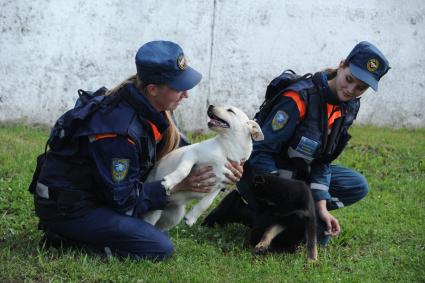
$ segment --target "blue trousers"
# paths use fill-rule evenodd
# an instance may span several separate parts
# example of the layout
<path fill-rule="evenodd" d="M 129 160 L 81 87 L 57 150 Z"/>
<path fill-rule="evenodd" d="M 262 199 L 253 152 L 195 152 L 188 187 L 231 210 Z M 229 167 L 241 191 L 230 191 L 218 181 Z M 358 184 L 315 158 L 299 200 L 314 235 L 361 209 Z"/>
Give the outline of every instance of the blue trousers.
<path fill-rule="evenodd" d="M 90 249 L 90 250 L 120 257 L 131 257 L 137 259 L 145 259 L 162 260 L 170 256 L 173 252 L 174 248 L 172 243 L 167 234 L 160 231 L 150 224 L 140 219 L 120 214 L 108 208 L 100 207 L 92 210 L 81 217 L 70 219 L 63 219 L 59 221 L 42 221 L 42 224 L 50 231 L 70 240 L 74 243 L 81 244 L 81 247 Z"/>
<path fill-rule="evenodd" d="M 355 203 L 365 197 L 369 190 L 367 181 L 364 176 L 355 170 L 336 165 L 331 165 L 331 180 L 329 190 L 331 196 L 331 200 L 327 201 L 327 206 L 328 210 L 332 210 L 344 207 Z M 325 236 L 323 232 L 327 229 L 325 223 L 318 218 L 317 221 L 318 222 L 317 237 L 319 244 L 325 245 L 330 241 L 330 236 Z"/>

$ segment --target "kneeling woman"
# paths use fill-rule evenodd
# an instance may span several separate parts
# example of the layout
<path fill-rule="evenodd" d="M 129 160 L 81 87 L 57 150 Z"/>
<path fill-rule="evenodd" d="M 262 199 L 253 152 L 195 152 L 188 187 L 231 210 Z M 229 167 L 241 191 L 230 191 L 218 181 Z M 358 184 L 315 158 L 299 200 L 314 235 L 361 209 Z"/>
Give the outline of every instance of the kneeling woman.
<path fill-rule="evenodd" d="M 353 204 L 368 194 L 368 185 L 364 176 L 354 170 L 337 165 L 330 165 L 342 151 L 350 138 L 348 131 L 356 117 L 360 106 L 360 98 L 369 87 L 377 92 L 379 81 L 390 68 L 387 59 L 375 46 L 368 42 L 360 42 L 353 49 L 346 59 L 340 62 L 337 69 L 330 69 L 308 76 L 297 78 L 291 73 L 286 72 L 272 81 L 267 91 L 273 91 L 271 103 L 266 103 L 257 116 L 265 137 L 263 141 L 255 142 L 253 153 L 245 165 L 243 177 L 237 185 L 238 190 L 229 194 L 207 218 L 204 223 L 208 225 L 226 222 L 226 215 L 232 214 L 233 219 L 236 214 L 225 210 L 237 207 L 245 211 L 239 192 L 252 210 L 256 210 L 256 202 L 251 193 L 250 188 L 254 176 L 269 173 L 275 174 L 285 178 L 293 178 L 305 180 L 310 186 L 316 206 L 318 218 L 318 242 L 325 245 L 331 236 L 337 236 L 340 231 L 339 221 L 328 211 Z M 250 222 L 246 219 L 241 219 L 246 224 Z"/>
<path fill-rule="evenodd" d="M 35 208 L 48 243 L 57 240 L 105 254 L 136 258 L 163 259 L 169 256 L 173 251 L 173 245 L 167 235 L 138 217 L 147 211 L 165 208 L 167 195 L 185 188 L 200 192 L 208 192 L 213 180 L 212 170 L 207 167 L 194 171 L 179 184 L 167 191 L 161 184 L 161 180 L 148 183 L 144 182 L 150 170 L 157 160 L 178 146 L 180 138 L 170 114 L 188 95 L 187 91 L 197 85 L 201 79 L 201 74 L 187 66 L 182 49 L 176 43 L 165 41 L 153 41 L 142 46 L 136 54 L 137 74 L 110 91 L 103 88 L 92 94 L 81 92 L 75 108 L 65 113 L 55 124 L 48 142 L 49 150 L 38 158 L 38 165 L 30 189 L 34 194 Z M 235 175 L 240 176 L 242 168 L 236 164 L 228 165 Z M 240 180 L 234 176 L 227 176 L 233 182 Z"/>

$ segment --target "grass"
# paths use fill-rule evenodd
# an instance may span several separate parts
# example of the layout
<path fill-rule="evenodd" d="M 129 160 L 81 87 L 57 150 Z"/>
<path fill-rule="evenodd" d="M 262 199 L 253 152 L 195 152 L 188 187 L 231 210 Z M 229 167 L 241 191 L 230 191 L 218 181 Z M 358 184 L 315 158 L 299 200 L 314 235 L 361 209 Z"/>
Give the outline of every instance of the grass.
<path fill-rule="evenodd" d="M 39 245 L 41 234 L 37 229 L 37 219 L 33 211 L 32 195 L 27 192 L 27 187 L 31 179 L 37 155 L 43 151 L 48 131 L 19 125 L 0 125 L 0 282 L 81 282 L 254 282 L 425 282 L 425 129 L 410 130 L 406 129 L 395 130 L 370 127 L 356 127 L 351 131 L 354 137 L 337 163 L 357 169 L 367 177 L 370 185 L 370 192 L 366 199 L 354 205 L 335 212 L 342 225 L 342 232 L 328 247 L 319 249 L 319 261 L 314 264 L 308 263 L 303 248 L 294 254 L 277 254 L 257 257 L 243 247 L 243 243 L 248 231 L 242 226 L 236 224 L 223 228 L 218 227 L 210 229 L 195 225 L 192 229 L 181 224 L 171 231 L 170 235 L 175 245 L 176 252 L 170 259 L 163 262 L 105 260 L 78 250 L 45 249 Z"/>

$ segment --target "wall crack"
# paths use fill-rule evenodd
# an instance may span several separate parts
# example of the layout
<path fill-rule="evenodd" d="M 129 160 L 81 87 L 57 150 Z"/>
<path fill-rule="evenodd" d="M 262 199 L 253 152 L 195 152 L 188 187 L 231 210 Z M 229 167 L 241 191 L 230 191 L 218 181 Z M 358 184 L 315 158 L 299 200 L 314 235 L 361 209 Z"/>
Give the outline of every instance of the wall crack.
<path fill-rule="evenodd" d="M 217 0 L 213 0 L 213 4 L 212 24 L 210 38 L 211 36 L 210 45 L 210 58 L 209 62 L 208 81 L 208 92 L 206 102 L 206 107 L 207 109 L 210 104 L 210 103 L 209 99 L 211 94 L 212 88 L 211 78 L 212 76 L 213 56 L 214 46 L 214 38 L 215 24 L 216 12 Z"/>

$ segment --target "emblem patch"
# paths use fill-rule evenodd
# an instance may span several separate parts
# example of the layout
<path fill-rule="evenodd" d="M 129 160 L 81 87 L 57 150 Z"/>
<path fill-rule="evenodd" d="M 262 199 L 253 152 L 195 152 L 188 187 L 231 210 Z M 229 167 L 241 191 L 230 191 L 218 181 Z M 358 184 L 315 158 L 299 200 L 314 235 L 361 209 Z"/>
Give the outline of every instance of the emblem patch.
<path fill-rule="evenodd" d="M 313 157 L 315 153 L 319 146 L 319 143 L 315 141 L 304 136 L 303 135 L 298 145 L 297 146 L 296 151 L 311 158 Z"/>
<path fill-rule="evenodd" d="M 279 110 L 275 115 L 272 121 L 272 129 L 275 131 L 282 129 L 286 124 L 288 120 L 289 116 L 285 111 Z"/>
<path fill-rule="evenodd" d="M 179 55 L 177 59 L 177 64 L 180 70 L 184 70 L 186 67 L 186 59 L 183 53 Z"/>
<path fill-rule="evenodd" d="M 119 182 L 125 179 L 126 176 L 128 171 L 129 165 L 129 159 L 119 159 L 115 158 L 113 159 L 112 160 L 112 177 L 115 182 Z"/>
<path fill-rule="evenodd" d="M 367 64 L 367 68 L 370 72 L 374 72 L 375 71 L 379 68 L 380 64 L 378 60 L 374 58 L 369 60 L 368 60 Z"/>

